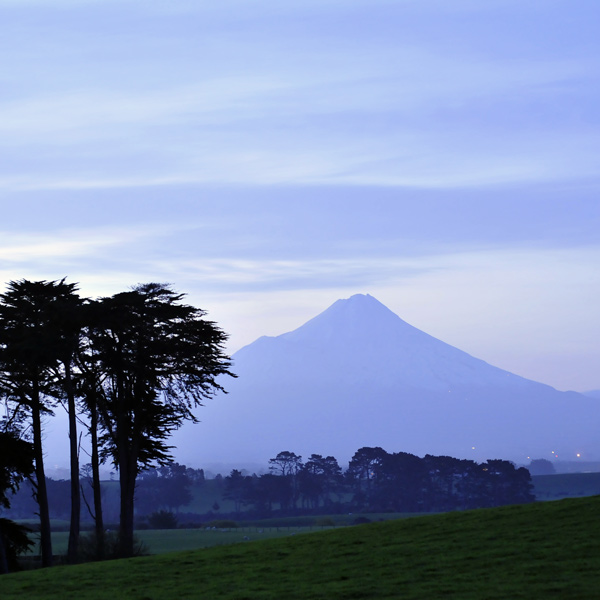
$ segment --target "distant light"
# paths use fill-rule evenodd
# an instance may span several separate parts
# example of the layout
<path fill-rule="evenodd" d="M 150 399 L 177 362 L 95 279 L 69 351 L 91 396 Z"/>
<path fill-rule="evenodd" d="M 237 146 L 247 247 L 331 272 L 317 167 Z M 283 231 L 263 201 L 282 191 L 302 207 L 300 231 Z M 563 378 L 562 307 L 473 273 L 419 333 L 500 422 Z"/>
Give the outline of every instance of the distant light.
<path fill-rule="evenodd" d="M 581 454 L 579 453 L 578 452 L 576 456 L 579 458 L 581 457 Z"/>
<path fill-rule="evenodd" d="M 554 458 L 558 458 L 558 454 L 553 455 L 556 457 Z"/>
<path fill-rule="evenodd" d="M 474 447 L 473 445 L 472 450 L 475 450 L 475 446 Z"/>

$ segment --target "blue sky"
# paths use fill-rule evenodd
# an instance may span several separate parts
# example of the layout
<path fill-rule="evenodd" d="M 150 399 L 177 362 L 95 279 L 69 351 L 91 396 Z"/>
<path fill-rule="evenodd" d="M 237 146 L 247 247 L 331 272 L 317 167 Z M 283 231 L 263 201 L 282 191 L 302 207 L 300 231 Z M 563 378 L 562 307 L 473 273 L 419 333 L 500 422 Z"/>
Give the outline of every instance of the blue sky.
<path fill-rule="evenodd" d="M 340 297 L 369 292 L 411 324 L 492 364 L 563 389 L 600 389 L 600 269 L 600 180 L 599 5 L 596 1 L 426 0 L 246 1 L 0 0 L 0 274 L 2 282 L 25 277 L 79 281 L 84 296 L 107 295 L 144 281 L 171 282 L 229 332 L 231 352 L 263 334 L 274 335 L 295 328 Z"/>

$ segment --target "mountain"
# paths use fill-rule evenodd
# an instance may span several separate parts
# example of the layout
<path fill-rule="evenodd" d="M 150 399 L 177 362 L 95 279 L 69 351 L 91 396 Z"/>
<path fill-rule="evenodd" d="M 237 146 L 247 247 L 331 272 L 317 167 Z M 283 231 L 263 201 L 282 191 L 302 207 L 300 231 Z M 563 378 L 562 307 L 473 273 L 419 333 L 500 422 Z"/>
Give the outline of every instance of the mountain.
<path fill-rule="evenodd" d="M 196 412 L 202 423 L 182 427 L 173 438 L 178 461 L 191 465 L 206 465 L 266 467 L 268 459 L 285 449 L 307 457 L 313 453 L 335 456 L 343 464 L 361 446 L 380 446 L 388 451 L 446 455 L 472 459 L 505 458 L 524 464 L 530 458 L 589 459 L 600 458 L 598 431 L 600 423 L 600 401 L 574 392 L 560 392 L 549 386 L 526 379 L 490 365 L 411 326 L 370 295 L 356 295 L 338 302 L 294 331 L 275 337 L 262 337 L 233 355 L 234 369 L 239 379 L 222 381 L 229 393 L 212 399 Z"/>

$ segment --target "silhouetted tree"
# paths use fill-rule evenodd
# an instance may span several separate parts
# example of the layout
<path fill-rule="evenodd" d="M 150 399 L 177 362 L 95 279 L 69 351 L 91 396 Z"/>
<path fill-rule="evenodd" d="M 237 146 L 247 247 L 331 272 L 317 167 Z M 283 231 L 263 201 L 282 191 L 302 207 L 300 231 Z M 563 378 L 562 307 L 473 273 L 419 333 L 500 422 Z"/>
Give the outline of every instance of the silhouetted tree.
<path fill-rule="evenodd" d="M 134 497 L 136 479 L 139 472 L 154 463 L 165 464 L 171 460 L 166 441 L 173 430 L 179 427 L 184 420 L 196 421 L 191 410 L 223 388 L 215 380 L 221 374 L 229 374 L 230 360 L 221 350 L 227 336 L 213 323 L 203 319 L 204 311 L 181 303 L 183 296 L 160 284 L 151 283 L 138 286 L 132 290 L 101 300 L 101 316 L 90 336 L 92 350 L 99 361 L 104 378 L 102 384 L 104 393 L 97 407 L 104 432 L 101 440 L 119 472 L 121 500 L 120 531 L 120 556 L 131 556 L 133 552 Z"/>
<path fill-rule="evenodd" d="M 482 465 L 482 470 L 486 473 L 487 487 L 488 506 L 499 506 L 507 504 L 527 503 L 532 502 L 535 498 L 532 492 L 531 476 L 528 470 L 522 467 L 517 469 L 513 463 L 505 460 L 496 459 L 494 460 L 489 460 Z"/>
<path fill-rule="evenodd" d="M 279 503 L 282 495 L 281 484 L 284 483 L 284 494 L 286 501 L 289 496 L 289 487 L 285 479 L 270 473 L 262 474 L 262 475 L 253 481 L 253 486 L 252 501 L 256 510 L 262 514 L 268 514 L 272 512 L 274 503 Z"/>
<path fill-rule="evenodd" d="M 532 476 L 543 475 L 548 475 L 555 474 L 556 472 L 554 465 L 552 462 L 546 459 L 532 459 L 530 463 L 527 468 Z"/>
<path fill-rule="evenodd" d="M 253 493 L 253 483 L 252 478 L 248 476 L 244 476 L 240 470 L 233 469 L 225 479 L 225 490 L 223 496 L 226 499 L 232 500 L 234 503 L 234 509 L 236 513 L 240 513 L 242 506 L 251 502 Z"/>
<path fill-rule="evenodd" d="M 426 455 L 423 459 L 405 452 L 390 454 L 379 448 L 361 448 L 354 456 L 346 473 L 347 479 L 353 484 L 355 492 L 353 503 L 358 508 L 379 511 L 442 511 L 530 502 L 534 500 L 529 472 L 524 468 L 516 469 L 512 463 L 502 460 L 490 460 L 482 464 L 469 460 L 445 456 Z"/>
<path fill-rule="evenodd" d="M 205 481 L 205 474 L 203 469 L 196 469 L 188 467 L 186 470 L 186 475 L 190 483 L 197 484 L 203 484 Z"/>
<path fill-rule="evenodd" d="M 457 478 L 454 488 L 454 492 L 456 496 L 456 507 L 463 509 L 468 509 L 479 508 L 489 506 L 489 496 L 487 490 L 488 486 L 487 479 L 487 471 L 484 466 L 470 460 L 462 460 L 460 463 L 461 471 Z"/>
<path fill-rule="evenodd" d="M 39 505 L 40 527 L 40 542 L 43 566 L 52 565 L 52 547 L 42 443 L 42 416 L 53 414 L 54 398 L 62 392 L 57 375 L 60 369 L 62 350 L 61 310 L 66 297 L 73 293 L 73 287 L 63 281 L 56 282 L 20 280 L 8 283 L 8 291 L 0 296 L 0 389 L 12 408 L 13 414 L 25 415 L 30 419 L 35 460 L 35 493 Z"/>
<path fill-rule="evenodd" d="M 427 479 L 427 473 L 423 459 L 408 453 L 401 452 L 385 455 L 378 467 L 378 476 L 376 488 L 373 499 L 377 509 L 401 512 L 417 512 L 422 509 L 423 495 Z"/>
<path fill-rule="evenodd" d="M 465 466 L 461 460 L 450 456 L 439 456 L 425 455 L 424 460 L 428 474 L 428 481 L 429 483 L 427 493 L 430 510 L 444 511 L 456 509 L 458 505 L 457 494 L 457 485 L 463 477 Z"/>
<path fill-rule="evenodd" d="M 148 514 L 161 510 L 170 512 L 190 503 L 192 499 L 189 480 L 186 467 L 177 463 L 171 463 L 156 468 L 150 468 L 139 475 L 136 487 L 136 500 L 140 514 Z"/>
<path fill-rule="evenodd" d="M 82 299 L 77 295 L 77 284 L 68 284 L 63 280 L 55 284 L 56 298 L 52 306 L 52 323 L 55 335 L 54 348 L 58 358 L 57 370 L 55 374 L 58 386 L 57 395 L 66 399 L 69 427 L 70 469 L 70 524 L 67 555 L 68 562 L 73 563 L 77 561 L 80 530 L 80 518 L 81 514 L 80 497 L 79 466 L 79 450 L 77 426 L 78 412 L 76 401 L 76 385 L 74 373 L 75 361 L 80 349 L 81 332 L 83 324 Z"/>
<path fill-rule="evenodd" d="M 102 304 L 98 301 L 88 300 L 80 309 L 82 316 L 81 321 L 83 328 L 77 356 L 77 366 L 80 374 L 79 381 L 79 390 L 83 412 L 87 415 L 87 429 L 90 440 L 90 464 L 91 474 L 88 478 L 93 492 L 93 511 L 87 503 L 89 511 L 94 521 L 95 526 L 94 542 L 93 547 L 99 560 L 105 558 L 105 540 L 104 515 L 100 474 L 100 467 L 105 457 L 100 457 L 100 433 L 102 428 L 99 411 L 99 406 L 106 401 L 106 394 L 103 383 L 107 376 L 102 369 L 102 364 L 99 356 L 94 350 L 94 341 L 102 327 L 105 318 Z"/>
<path fill-rule="evenodd" d="M 331 502 L 330 496 L 337 488 L 341 479 L 341 469 L 336 459 L 332 456 L 324 457 L 318 454 L 312 454 L 307 461 L 302 467 L 298 476 L 299 482 L 299 490 L 313 508 L 317 508 L 321 502 L 325 505 Z"/>
<path fill-rule="evenodd" d="M 302 467 L 302 457 L 290 451 L 283 451 L 278 453 L 276 457 L 269 459 L 269 469 L 272 474 L 279 475 L 281 480 L 275 484 L 279 487 L 280 493 L 280 503 L 283 510 L 291 507 L 295 507 L 298 496 L 298 474 Z"/>
<path fill-rule="evenodd" d="M 274 474 L 282 476 L 294 475 L 297 474 L 302 466 L 302 457 L 295 454 L 295 453 L 288 451 L 283 451 L 278 453 L 276 457 L 269 459 L 269 470 Z"/>
<path fill-rule="evenodd" d="M 293 494 L 291 475 L 276 475 L 272 473 L 262 474 L 259 479 L 258 486 L 259 497 L 263 499 L 267 506 L 269 511 L 273 509 L 273 504 L 278 504 L 283 511 L 287 510 L 292 506 Z"/>
<path fill-rule="evenodd" d="M 34 467 L 34 454 L 32 444 L 19 438 L 17 434 L 10 430 L 0 430 L 0 511 L 10 508 L 9 494 L 14 494 L 22 481 L 33 473 Z M 26 550 L 33 544 L 27 536 L 28 529 L 8 519 L 0 518 L 0 574 L 4 574 L 15 568 L 17 555 Z"/>
<path fill-rule="evenodd" d="M 94 522 L 94 532 L 92 538 L 87 540 L 89 545 L 93 548 L 95 560 L 103 560 L 105 557 L 105 537 L 103 515 L 103 492 L 100 481 L 99 474 L 95 471 L 94 466 L 90 463 L 86 463 L 81 469 L 80 477 L 81 497 L 85 505 L 90 516 Z M 86 495 L 86 489 L 83 488 L 85 483 L 92 491 L 92 506 Z"/>
<path fill-rule="evenodd" d="M 363 447 L 356 451 L 345 474 L 346 478 L 354 489 L 355 494 L 354 499 L 355 503 L 367 504 L 371 501 L 371 497 L 374 486 L 380 474 L 380 469 L 384 459 L 388 453 L 380 447 Z"/>

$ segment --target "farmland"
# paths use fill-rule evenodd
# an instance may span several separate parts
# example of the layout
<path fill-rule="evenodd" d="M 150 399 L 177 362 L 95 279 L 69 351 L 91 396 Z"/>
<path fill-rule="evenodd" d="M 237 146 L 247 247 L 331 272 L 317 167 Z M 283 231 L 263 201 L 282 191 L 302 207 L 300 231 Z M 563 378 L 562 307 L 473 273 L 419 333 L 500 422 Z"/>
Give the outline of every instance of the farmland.
<path fill-rule="evenodd" d="M 499 508 L 457 512 L 339 528 L 302 535 L 287 535 L 280 539 L 242 542 L 230 545 L 130 559 L 47 569 L 3 576 L 0 582 L 0 596 L 4 599 L 23 598 L 36 599 L 89 600 L 108 597 L 165 599 L 204 597 L 214 599 L 295 599 L 342 598 L 389 599 L 454 598 L 464 600 L 484 598 L 593 598 L 600 586 L 600 523 L 597 516 L 600 507 L 600 497 L 590 497 Z"/>

